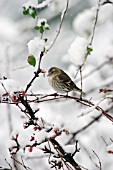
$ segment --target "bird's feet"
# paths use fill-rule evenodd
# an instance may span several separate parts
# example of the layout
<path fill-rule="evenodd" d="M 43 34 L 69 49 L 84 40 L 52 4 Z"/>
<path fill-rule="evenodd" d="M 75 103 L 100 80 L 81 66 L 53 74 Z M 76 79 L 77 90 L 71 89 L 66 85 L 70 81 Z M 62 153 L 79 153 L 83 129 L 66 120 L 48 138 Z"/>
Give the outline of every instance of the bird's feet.
<path fill-rule="evenodd" d="M 54 97 L 55 99 L 58 95 L 58 93 L 54 93 Z"/>

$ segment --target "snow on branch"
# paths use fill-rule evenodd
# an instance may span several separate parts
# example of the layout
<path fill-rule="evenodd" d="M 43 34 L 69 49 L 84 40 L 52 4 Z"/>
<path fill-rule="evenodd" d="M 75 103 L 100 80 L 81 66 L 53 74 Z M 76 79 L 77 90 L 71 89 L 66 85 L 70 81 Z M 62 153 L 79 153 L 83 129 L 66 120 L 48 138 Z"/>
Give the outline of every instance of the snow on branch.
<path fill-rule="evenodd" d="M 43 8 L 47 6 L 51 3 L 52 3 L 53 0 L 46 0 L 39 4 L 38 4 L 37 0 L 29 0 L 27 3 L 23 4 L 23 7 L 29 8 L 30 7 L 37 8 L 35 9 L 42 8 Z"/>

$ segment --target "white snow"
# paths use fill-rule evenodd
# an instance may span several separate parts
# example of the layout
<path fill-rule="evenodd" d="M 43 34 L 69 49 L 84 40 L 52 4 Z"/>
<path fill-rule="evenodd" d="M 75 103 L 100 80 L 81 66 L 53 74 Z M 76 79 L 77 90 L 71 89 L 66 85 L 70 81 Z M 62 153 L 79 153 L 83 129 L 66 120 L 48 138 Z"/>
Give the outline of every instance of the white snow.
<path fill-rule="evenodd" d="M 38 3 L 38 0 L 29 0 L 28 2 L 23 4 L 23 7 L 29 8 L 30 6 L 36 8 L 43 8 L 48 5 L 49 5 L 50 2 L 52 2 L 52 0 L 46 0 L 41 3 Z"/>
<path fill-rule="evenodd" d="M 91 35 L 92 31 L 92 27 L 95 19 L 95 15 L 96 15 L 95 11 L 91 9 L 87 9 L 77 15 L 77 18 L 76 16 L 73 22 L 73 26 L 75 30 L 76 32 L 77 30 L 77 33 L 81 36 L 85 36 L 87 37 Z"/>
<path fill-rule="evenodd" d="M 3 95 L 5 93 L 6 95 L 7 92 L 11 93 L 15 92 L 22 91 L 22 87 L 20 86 L 19 82 L 16 81 L 12 79 L 6 79 L 4 80 L 0 80 L 0 95 Z"/>
<path fill-rule="evenodd" d="M 23 4 L 23 7 L 29 8 L 30 6 L 35 7 L 39 6 L 38 5 L 38 0 L 29 0 L 27 3 Z"/>
<path fill-rule="evenodd" d="M 40 24 L 44 22 L 46 24 L 42 27 L 46 28 L 47 26 L 49 29 L 49 25 L 47 24 L 47 20 L 44 18 L 38 18 L 37 26 L 41 27 L 40 26 L 42 25 Z"/>
<path fill-rule="evenodd" d="M 85 38 L 81 37 L 77 37 L 72 43 L 69 48 L 68 52 L 70 61 L 76 65 L 77 66 L 79 66 L 83 64 L 85 60 L 86 54 L 87 52 L 88 42 Z"/>
<path fill-rule="evenodd" d="M 29 41 L 27 45 L 28 45 L 29 54 L 32 55 L 37 56 L 35 57 L 39 57 L 41 50 L 42 52 L 45 46 L 45 41 L 39 37 L 35 37 L 34 39 Z"/>
<path fill-rule="evenodd" d="M 18 37 L 18 34 L 17 27 L 14 22 L 10 19 L 8 19 L 8 18 L 4 16 L 5 17 L 0 17 L 0 22 L 1 20 L 0 25 L 0 36 L 3 44 L 3 40 L 7 40 L 7 43 L 9 41 L 13 41 L 11 40 L 15 37 Z"/>

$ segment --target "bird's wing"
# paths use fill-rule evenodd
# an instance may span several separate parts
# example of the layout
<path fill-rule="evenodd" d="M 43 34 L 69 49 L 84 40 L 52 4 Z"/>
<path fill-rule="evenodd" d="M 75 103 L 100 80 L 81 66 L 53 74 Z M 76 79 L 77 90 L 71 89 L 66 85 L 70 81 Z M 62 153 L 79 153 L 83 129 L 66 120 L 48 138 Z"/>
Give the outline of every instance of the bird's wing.
<path fill-rule="evenodd" d="M 69 76 L 65 73 L 63 74 L 61 74 L 58 76 L 59 80 L 61 83 L 65 83 L 65 86 L 66 84 L 69 88 L 69 86 L 73 86 L 74 84 L 74 83 Z"/>
<path fill-rule="evenodd" d="M 60 74 L 58 77 L 60 82 L 65 84 L 67 87 L 67 88 L 73 90 L 71 89 L 76 90 L 81 92 L 81 89 L 76 86 L 76 85 L 66 73 L 64 74 Z"/>

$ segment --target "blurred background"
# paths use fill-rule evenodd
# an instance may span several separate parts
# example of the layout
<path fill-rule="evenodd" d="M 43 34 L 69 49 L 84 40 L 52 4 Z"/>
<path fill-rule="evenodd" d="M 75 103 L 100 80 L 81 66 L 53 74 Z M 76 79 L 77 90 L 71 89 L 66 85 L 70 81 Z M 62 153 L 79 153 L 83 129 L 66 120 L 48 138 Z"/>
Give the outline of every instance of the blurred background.
<path fill-rule="evenodd" d="M 0 0 L 0 53 L 1 51 L 0 60 L 0 78 L 6 77 L 14 80 L 19 84 L 20 88 L 25 89 L 28 82 L 32 79 L 35 69 L 27 63 L 28 52 L 27 43 L 36 36 L 38 36 L 37 32 L 33 29 L 37 22 L 37 21 L 27 16 L 23 16 L 22 5 L 28 1 L 22 0 L 17 1 L 11 0 Z M 48 69 L 53 66 L 57 66 L 65 70 L 73 79 L 80 88 L 79 74 L 75 80 L 74 79 L 77 69 L 73 63 L 69 61 L 68 49 L 77 36 L 83 36 L 87 38 L 89 34 L 83 31 L 86 29 L 90 29 L 88 22 L 85 22 L 85 18 L 87 11 L 98 5 L 98 0 L 70 0 L 68 9 L 59 37 L 52 48 L 42 61 L 42 68 L 47 72 Z M 107 169 L 112 170 L 113 165 L 112 156 L 107 153 L 106 146 L 101 137 L 105 138 L 108 142 L 110 144 L 109 138 L 112 138 L 112 131 L 113 127 L 111 122 L 104 117 L 102 117 L 99 122 L 97 122 L 87 130 L 77 136 L 80 145 L 81 151 L 76 157 L 77 162 L 90 170 L 96 170 L 97 168 L 91 161 L 85 149 L 86 148 L 96 163 L 98 161 L 92 152 L 92 149 L 95 150 L 102 162 L 103 170 Z M 60 102 L 53 102 L 50 104 L 46 103 L 38 104 L 40 110 L 39 116 L 45 119 L 49 122 L 53 122 L 56 126 L 64 126 L 72 132 L 74 132 L 89 122 L 95 116 L 99 114 L 98 112 L 94 111 L 86 116 L 78 118 L 79 115 L 84 111 L 84 107 L 72 101 L 62 101 Z M 113 57 L 113 6 L 110 4 L 102 10 L 101 13 L 100 21 L 97 26 L 96 33 L 93 44 L 93 52 L 90 57 L 89 57 L 83 74 L 91 73 L 90 72 L 105 61 L 109 57 Z M 24 121 L 20 112 L 17 107 L 3 104 L 0 104 L 0 150 L 2 154 L 0 156 L 0 167 L 7 167 L 6 158 L 9 163 L 11 161 L 8 149 L 10 141 L 10 136 L 13 131 L 19 131 L 22 127 Z M 112 88 L 113 72 L 113 65 L 107 65 L 100 70 L 96 72 L 83 81 L 83 88 L 87 95 L 87 100 L 92 98 L 95 103 L 98 103 L 102 96 L 99 92 L 99 88 L 108 85 L 109 88 Z M 61 13 L 65 7 L 66 1 L 54 0 L 54 3 L 48 7 L 46 7 L 39 11 L 39 17 L 46 18 L 50 26 L 50 31 L 46 35 L 48 39 L 52 40 L 55 35 L 60 23 L 60 17 Z M 54 92 L 49 85 L 46 77 L 40 76 L 33 84 L 30 90 L 31 91 L 39 93 L 49 93 Z M 29 159 L 26 161 L 29 167 L 32 167 L 33 170 L 49 170 L 48 161 L 45 159 L 35 159 L 33 160 Z M 107 108 L 108 101 L 102 104 L 103 108 Z M 36 108 L 37 104 L 33 104 L 32 107 Z M 68 140 L 63 138 L 59 142 Z M 38 166 L 41 161 L 43 162 L 40 166 Z M 83 20 L 78 18 L 82 16 Z M 43 0 L 39 0 L 40 4 Z M 23 169 L 19 167 L 20 170 Z"/>

